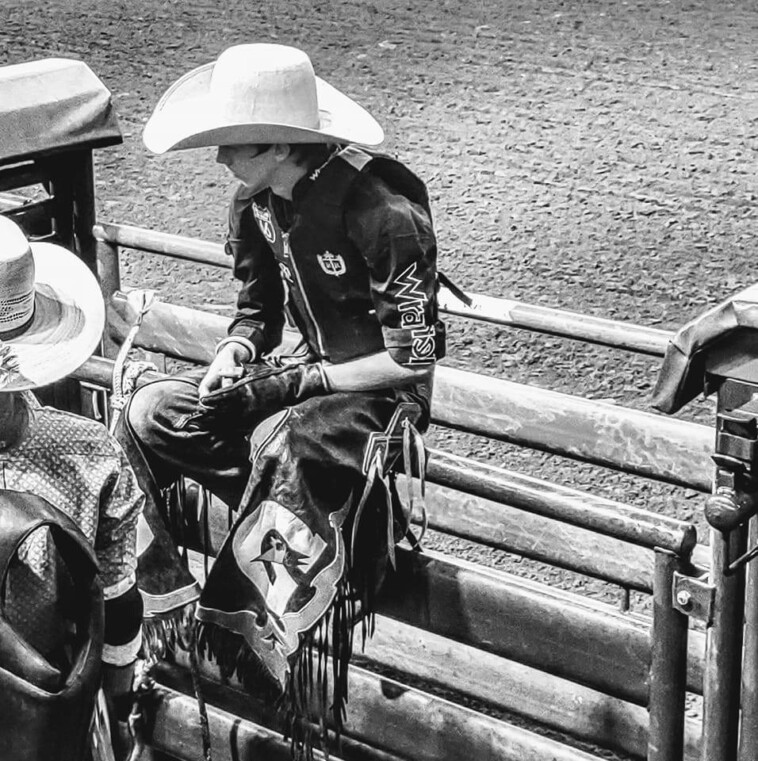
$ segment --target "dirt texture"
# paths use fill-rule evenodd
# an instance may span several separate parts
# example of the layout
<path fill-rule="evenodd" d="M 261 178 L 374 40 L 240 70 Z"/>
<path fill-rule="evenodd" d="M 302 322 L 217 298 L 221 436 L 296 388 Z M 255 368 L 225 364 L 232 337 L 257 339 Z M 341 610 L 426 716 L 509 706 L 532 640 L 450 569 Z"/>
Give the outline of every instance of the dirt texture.
<path fill-rule="evenodd" d="M 112 91 L 124 135 L 124 144 L 95 154 L 99 219 L 221 241 L 227 200 L 233 184 L 210 149 L 154 157 L 141 144 L 142 127 L 165 87 L 190 68 L 211 60 L 232 43 L 268 41 L 297 45 L 309 53 L 318 74 L 364 105 L 386 127 L 385 149 L 403 160 L 428 182 L 438 229 L 441 270 L 469 291 L 673 330 L 756 278 L 753 243 L 756 214 L 758 127 L 758 10 L 752 0 L 563 1 L 559 0 L 355 0 L 252 2 L 213 0 L 3 0 L 0 4 L 0 65 L 57 56 L 83 59 Z M 659 360 L 450 318 L 448 365 L 649 411 Z M 452 432 L 433 430 L 430 444 L 696 522 L 702 542 L 706 540 L 702 495 Z M 155 288 L 165 300 L 232 315 L 235 287 L 228 273 L 130 253 L 125 257 L 124 284 Z M 519 560 L 508 554 L 437 536 L 431 546 L 604 599 L 618 600 L 618 592 L 591 580 Z M 695 403 L 682 416 L 713 423 L 712 403 Z"/>
<path fill-rule="evenodd" d="M 756 279 L 753 246 L 757 188 L 758 108 L 757 70 L 758 12 L 752 0 L 563 1 L 559 0 L 380 0 L 280 1 L 202 0 L 4 0 L 0 5 L 0 64 L 57 56 L 82 58 L 112 91 L 126 142 L 96 154 L 99 219 L 221 241 L 227 199 L 233 184 L 209 149 L 154 157 L 141 144 L 141 129 L 165 87 L 190 68 L 214 59 L 228 45 L 255 40 L 299 45 L 311 55 L 317 73 L 361 103 L 385 125 L 386 147 L 428 182 L 436 218 L 442 270 L 469 291 L 672 329 Z M 647 410 L 658 367 L 657 360 L 450 318 L 448 365 Z M 471 456 L 695 521 L 703 528 L 701 496 L 447 431 L 433 431 L 429 442 Z M 164 299 L 231 315 L 235 288 L 228 273 L 131 254 L 126 257 L 124 284 L 156 288 Z M 436 539 L 443 547 L 518 572 L 520 564 L 506 554 Z M 551 571 L 555 583 L 607 597 L 607 589 Z M 684 414 L 712 422 L 711 404 L 696 404 Z"/>

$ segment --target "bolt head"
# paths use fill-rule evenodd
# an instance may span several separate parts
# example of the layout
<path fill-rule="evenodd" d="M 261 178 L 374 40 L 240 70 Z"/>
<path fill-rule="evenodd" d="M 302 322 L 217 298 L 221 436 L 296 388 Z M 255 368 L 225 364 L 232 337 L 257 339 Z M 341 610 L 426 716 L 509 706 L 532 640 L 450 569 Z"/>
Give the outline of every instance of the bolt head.
<path fill-rule="evenodd" d="M 680 606 L 685 607 L 689 607 L 692 602 L 692 598 L 691 593 L 685 590 L 682 590 L 676 593 L 676 601 Z"/>

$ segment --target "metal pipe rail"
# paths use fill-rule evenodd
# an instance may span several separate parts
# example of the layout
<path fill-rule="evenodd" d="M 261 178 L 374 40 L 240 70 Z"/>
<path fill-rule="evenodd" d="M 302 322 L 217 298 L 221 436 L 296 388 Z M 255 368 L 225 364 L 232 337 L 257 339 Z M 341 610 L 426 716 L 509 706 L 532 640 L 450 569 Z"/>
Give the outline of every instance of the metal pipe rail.
<path fill-rule="evenodd" d="M 624 616 L 617 620 L 607 611 L 535 590 L 497 574 L 440 558 L 418 558 L 401 551 L 398 557 L 403 595 L 392 594 L 391 584 L 384 587 L 382 612 L 421 629 L 541 669 L 552 675 L 581 683 L 606 694 L 648 707 L 651 725 L 647 740 L 649 761 L 681 760 L 684 742 L 684 699 L 687 676 L 687 618 L 673 608 L 670 598 L 674 574 L 690 556 L 695 544 L 694 529 L 679 522 L 504 471 L 433 450 L 429 468 L 430 479 L 447 487 L 640 546 L 655 551 L 653 638 Z M 434 423 L 697 488 L 710 488 L 710 440 L 700 426 L 443 367 L 439 367 L 432 410 Z M 462 308 L 444 289 L 441 293 L 442 309 L 450 314 L 657 356 L 663 355 L 670 333 L 567 312 L 474 295 L 471 307 Z M 228 269 L 232 265 L 220 245 L 126 226 L 105 224 L 92 228 L 100 244 L 99 262 L 105 292 L 109 297 L 119 286 L 118 245 Z M 152 313 L 153 330 L 143 324 L 142 346 L 182 357 L 188 341 L 173 329 L 181 322 L 168 305 L 161 305 L 163 314 Z M 81 369 L 79 377 L 110 386 L 110 362 L 94 358 Z M 197 353 L 197 335 L 213 338 L 203 314 L 192 311 L 193 353 Z M 544 622 L 553 617 L 562 627 L 562 647 L 557 650 Z M 468 614 L 469 604 L 486 614 L 475 631 Z M 504 621 L 498 613 L 506 608 L 513 614 Z M 622 652 L 629 670 L 619 672 Z M 486 745 L 477 756 L 495 750 Z"/>
<path fill-rule="evenodd" d="M 673 552 L 685 559 L 689 557 L 696 544 L 696 532 L 694 526 L 674 518 L 656 514 L 628 505 L 458 456 L 435 449 L 429 451 L 428 479 L 439 485 L 573 525 L 651 550 L 657 548 Z M 74 375 L 78 378 L 105 388 L 111 388 L 114 361 L 99 357 L 91 357 Z M 151 372 L 144 375 L 146 381 L 157 378 L 157 374 Z"/>
<path fill-rule="evenodd" d="M 353 666 L 349 675 L 350 711 L 342 747 L 337 750 L 338 757 L 347 761 L 399 761 L 412 758 L 416 761 L 454 761 L 467 757 L 483 761 L 514 759 L 521 761 L 602 761 L 601 757 L 568 746 L 558 741 L 457 705 Z M 221 685 L 216 674 L 203 663 L 203 675 L 206 685 L 218 696 L 221 707 L 209 707 L 213 747 L 217 750 L 220 761 L 260 758 L 281 759 L 281 745 L 277 749 L 275 736 L 256 723 L 269 720 L 265 710 L 248 696 L 228 685 Z M 184 669 L 163 665 L 158 676 L 169 685 L 158 702 L 156 746 L 175 755 L 179 748 L 182 761 L 202 761 L 197 730 L 187 730 L 197 723 L 195 702 L 185 696 L 191 689 Z M 419 727 L 428 727 L 426 732 L 420 733 Z"/>
<path fill-rule="evenodd" d="M 440 290 L 440 309 L 448 314 L 500 325 L 514 327 L 653 356 L 663 356 L 672 333 L 664 330 L 596 317 L 570 311 L 534 305 L 472 293 L 467 294 L 473 302 L 469 308 L 443 286 Z M 227 269 L 231 269 L 232 263 L 221 244 L 119 224 L 101 223 L 93 227 L 94 238 L 104 243 Z"/>
<path fill-rule="evenodd" d="M 672 552 L 685 559 L 689 557 L 696 544 L 696 530 L 694 525 L 663 515 L 653 514 L 648 511 L 515 472 L 447 453 L 436 449 L 430 449 L 427 476 L 430 481 L 490 500 L 522 509 L 532 513 L 577 526 L 633 544 L 651 549 L 659 548 Z"/>
<path fill-rule="evenodd" d="M 711 456 L 713 433 L 709 427 L 695 423 L 460 370 L 441 364 L 436 370 L 431 415 L 435 424 L 612 468 L 709 492 L 713 473 Z M 226 334 L 227 318 L 193 309 L 157 302 L 145 316 L 135 346 L 200 363 L 212 360 L 216 343 Z M 125 295 L 117 292 L 111 300 L 114 317 L 128 325 L 133 318 Z"/>

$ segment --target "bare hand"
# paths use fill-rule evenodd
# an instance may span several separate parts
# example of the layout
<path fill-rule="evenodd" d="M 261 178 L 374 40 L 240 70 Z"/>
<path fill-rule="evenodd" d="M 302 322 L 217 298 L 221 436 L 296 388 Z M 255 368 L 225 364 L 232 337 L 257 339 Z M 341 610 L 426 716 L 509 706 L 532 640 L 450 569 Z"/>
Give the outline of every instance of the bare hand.
<path fill-rule="evenodd" d="M 244 371 L 244 363 L 254 360 L 246 346 L 232 342 L 222 347 L 210 365 L 199 387 L 198 392 L 201 399 L 211 392 L 240 378 Z"/>

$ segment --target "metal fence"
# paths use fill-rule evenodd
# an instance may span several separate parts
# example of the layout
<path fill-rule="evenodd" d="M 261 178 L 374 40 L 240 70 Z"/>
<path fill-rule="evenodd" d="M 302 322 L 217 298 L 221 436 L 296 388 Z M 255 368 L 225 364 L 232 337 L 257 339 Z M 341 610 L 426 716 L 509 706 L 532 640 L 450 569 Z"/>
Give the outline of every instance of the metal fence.
<path fill-rule="evenodd" d="M 431 528 L 653 595 L 649 618 L 441 554 L 399 552 L 397 575 L 384 587 L 376 636 L 367 645 L 364 668 L 353 668 L 344 758 L 485 759 L 592 759 L 592 753 L 489 716 L 487 707 L 512 713 L 593 744 L 652 761 L 673 761 L 698 755 L 700 724 L 685 720 L 685 693 L 703 691 L 704 636 L 689 629 L 687 616 L 673 601 L 676 578 L 704 573 L 690 561 L 704 557 L 691 524 L 435 449 L 429 458 Z M 437 370 L 432 409 L 436 424 L 700 490 L 711 491 L 713 430 L 700 425 L 440 366 Z M 657 356 L 663 355 L 669 332 L 473 294 L 471 307 L 464 306 L 442 289 L 443 312 Z M 120 323 L 130 320 L 130 301 L 120 290 L 119 246 L 229 269 L 231 262 L 219 245 L 122 225 L 95 225 L 101 283 Z M 146 314 L 135 344 L 147 350 L 199 362 L 208 361 L 228 322 L 222 317 L 159 302 Z M 243 711 L 233 686 L 220 688 L 210 720 L 226 758 L 236 758 L 232 740 L 248 749 L 279 747 L 268 729 L 245 724 L 244 732 L 221 711 L 230 707 L 240 720 L 267 723 L 267 709 L 249 701 Z M 160 709 L 154 744 L 185 759 L 199 757 L 183 738 L 188 702 L 170 690 Z M 376 675 L 395 672 L 482 703 L 481 712 Z M 95 357 L 79 371 L 79 378 L 106 387 L 110 384 L 111 362 Z M 166 684 L 179 691 L 187 682 L 181 665 L 163 670 Z M 205 676 L 217 679 L 208 665 Z"/>

